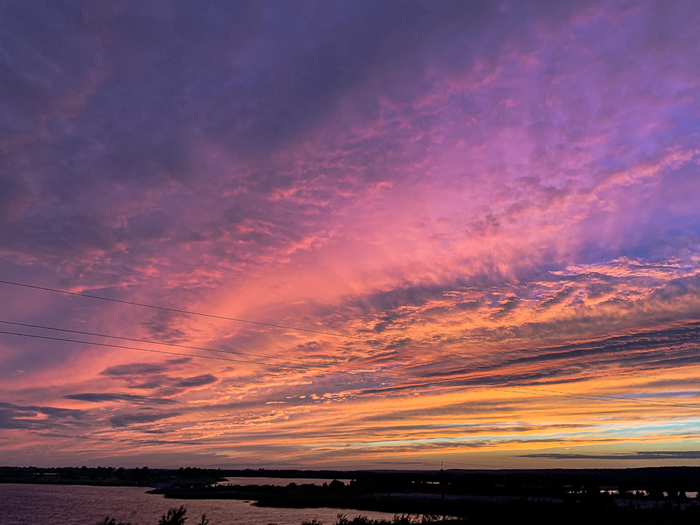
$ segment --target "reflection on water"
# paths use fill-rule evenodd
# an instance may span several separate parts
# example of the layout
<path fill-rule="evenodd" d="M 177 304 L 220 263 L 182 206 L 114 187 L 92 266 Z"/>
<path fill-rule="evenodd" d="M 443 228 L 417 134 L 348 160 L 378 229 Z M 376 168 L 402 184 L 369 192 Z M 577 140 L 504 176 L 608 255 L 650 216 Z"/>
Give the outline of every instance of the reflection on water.
<path fill-rule="evenodd" d="M 212 525 L 299 525 L 314 518 L 326 525 L 333 525 L 339 512 L 351 517 L 361 514 L 373 518 L 391 519 L 394 515 L 385 513 L 322 508 L 318 509 L 285 509 L 256 507 L 239 500 L 192 500 L 166 499 L 162 496 L 147 494 L 147 488 L 127 487 L 104 487 L 56 485 L 0 484 L 0 522 L 4 525 L 34 525 L 48 523 L 64 523 L 74 525 L 94 525 L 107 516 L 136 525 L 157 525 L 159 517 L 171 507 L 187 506 L 190 523 L 197 521 L 202 513 L 206 513 Z M 287 479 L 287 483 L 297 480 Z"/>
<path fill-rule="evenodd" d="M 330 484 L 334 479 L 295 478 L 282 478 L 260 477 L 228 477 L 225 481 L 217 483 L 216 485 L 236 485 L 243 486 L 247 485 L 274 486 L 279 486 L 284 487 L 294 482 L 296 485 L 309 484 L 321 486 L 325 483 Z M 350 483 L 351 479 L 339 479 L 346 485 Z"/>

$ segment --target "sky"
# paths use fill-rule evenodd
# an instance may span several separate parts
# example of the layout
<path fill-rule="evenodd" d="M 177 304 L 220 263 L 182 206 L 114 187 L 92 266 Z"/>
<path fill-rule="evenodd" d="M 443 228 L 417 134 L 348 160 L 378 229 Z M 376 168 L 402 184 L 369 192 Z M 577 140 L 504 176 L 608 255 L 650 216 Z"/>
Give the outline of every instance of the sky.
<path fill-rule="evenodd" d="M 1 1 L 0 8 L 0 465 L 400 469 L 510 468 L 623 467 L 700 464 L 700 3 L 694 0 L 622 1 L 214 1 Z"/>

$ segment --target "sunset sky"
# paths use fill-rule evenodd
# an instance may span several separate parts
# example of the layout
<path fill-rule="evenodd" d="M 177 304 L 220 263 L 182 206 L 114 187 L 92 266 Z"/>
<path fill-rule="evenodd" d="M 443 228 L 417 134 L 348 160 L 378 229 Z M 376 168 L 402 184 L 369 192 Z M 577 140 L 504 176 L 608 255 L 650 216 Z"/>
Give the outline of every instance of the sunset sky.
<path fill-rule="evenodd" d="M 179 466 L 329 468 L 522 468 L 617 467 L 700 464 L 700 2 L 695 0 L 623 1 L 335 1 L 331 2 L 7 1 L 0 8 L 0 465 Z"/>

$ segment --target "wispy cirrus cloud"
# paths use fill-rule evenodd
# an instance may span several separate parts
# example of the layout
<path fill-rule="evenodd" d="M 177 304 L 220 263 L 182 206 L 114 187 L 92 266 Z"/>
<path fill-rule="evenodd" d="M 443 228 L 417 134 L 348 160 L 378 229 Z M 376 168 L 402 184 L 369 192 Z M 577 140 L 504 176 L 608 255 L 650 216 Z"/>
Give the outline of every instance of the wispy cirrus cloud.
<path fill-rule="evenodd" d="M 700 451 L 690 450 L 684 451 L 642 451 L 631 454 L 610 454 L 604 455 L 582 454 L 545 454 L 534 454 L 526 455 L 525 457 L 548 459 L 575 459 L 602 460 L 606 461 L 613 460 L 660 460 L 669 459 L 692 460 L 700 458 Z"/>
<path fill-rule="evenodd" d="M 61 438 L 66 458 L 135 456 L 230 458 L 230 462 L 319 465 L 420 463 L 479 454 L 504 467 L 516 461 L 557 459 L 538 455 L 542 448 L 600 446 L 647 462 L 696 461 L 692 456 L 635 455 L 635 451 L 668 441 L 693 443 L 697 423 L 689 406 L 698 370 L 700 228 L 697 137 L 700 11 L 694 2 L 618 4 L 584 0 L 575 2 L 335 3 L 308 2 L 294 8 L 260 3 L 159 6 L 147 3 L 49 5 L 39 10 L 19 4 L 3 6 L 0 18 L 0 82 L 7 88 L 0 109 L 5 126 L 0 133 L 0 270 L 2 278 L 165 308 L 169 311 L 2 286 L 1 319 L 137 339 L 120 349 L 85 344 L 103 339 L 82 334 L 83 343 L 1 336 L 0 392 L 8 433 L 0 454 L 25 450 L 31 464 L 43 462 L 42 444 Z M 219 315 L 219 319 L 187 314 L 186 310 Z M 200 348 L 164 347 L 148 340 Z M 603 466 L 609 452 L 592 455 Z"/>

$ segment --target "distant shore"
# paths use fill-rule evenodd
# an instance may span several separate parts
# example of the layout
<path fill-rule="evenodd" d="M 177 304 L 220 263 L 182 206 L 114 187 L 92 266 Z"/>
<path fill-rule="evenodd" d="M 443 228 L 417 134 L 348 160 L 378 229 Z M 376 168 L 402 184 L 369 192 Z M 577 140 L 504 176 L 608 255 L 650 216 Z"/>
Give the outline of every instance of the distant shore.
<path fill-rule="evenodd" d="M 489 516 L 503 522 L 526 515 L 549 516 L 554 521 L 577 523 L 582 515 L 597 523 L 681 523 L 700 522 L 700 499 L 696 498 L 700 485 L 700 467 L 673 467 L 629 469 L 510 470 L 492 471 L 463 470 L 445 471 L 316 471 L 288 470 L 231 470 L 184 468 L 176 469 L 60 468 L 55 469 L 0 467 L 0 482 L 151 487 L 150 493 L 178 499 L 236 499 L 250 501 L 258 506 L 288 508 L 334 508 L 440 517 L 451 516 L 470 520 L 475 523 L 489 523 Z M 228 484 L 227 478 L 273 478 L 289 479 L 287 486 Z M 335 479 L 322 485 L 296 484 L 300 479 Z M 345 484 L 337 479 L 352 480 Z"/>
<path fill-rule="evenodd" d="M 523 476 L 533 482 L 532 472 L 510 472 L 505 478 L 511 483 L 488 483 L 488 479 L 498 479 L 487 473 L 473 473 L 473 479 L 453 478 L 452 482 L 417 482 L 404 476 L 392 476 L 385 473 L 361 478 L 348 485 L 336 481 L 322 486 L 290 484 L 284 487 L 259 485 L 252 486 L 234 485 L 175 487 L 155 489 L 150 492 L 163 495 L 167 498 L 186 499 L 236 499 L 254 501 L 256 506 L 287 508 L 317 508 L 324 507 L 403 514 L 471 519 L 475 517 L 501 513 L 516 516 L 521 512 L 553 514 L 587 513 L 605 510 L 614 514 L 620 509 L 627 509 L 626 513 L 640 512 L 646 515 L 657 513 L 661 509 L 700 514 L 700 499 L 687 497 L 684 491 L 667 486 L 668 490 L 662 490 L 658 480 L 647 484 L 648 489 L 639 487 L 633 490 L 588 484 L 559 483 L 557 473 L 552 473 L 554 479 L 540 478 L 539 485 L 512 483 L 515 476 Z"/>
<path fill-rule="evenodd" d="M 338 471 L 324 471 L 245 469 L 208 469 L 196 468 L 162 469 L 145 467 L 131 469 L 108 467 L 55 467 L 49 468 L 0 466 L 0 483 L 55 484 L 101 486 L 129 486 L 156 487 L 165 485 L 172 486 L 205 486 L 227 481 L 229 477 L 252 478 L 272 478 L 307 479 L 336 479 L 353 473 Z"/>

